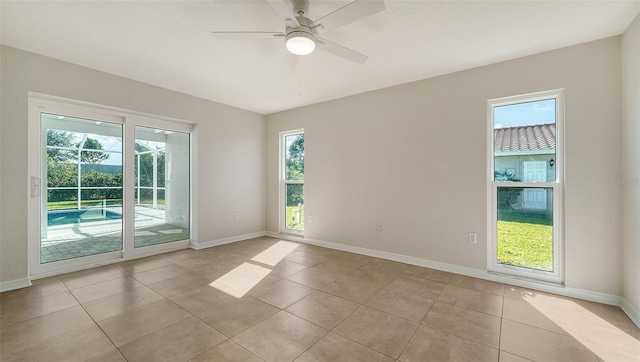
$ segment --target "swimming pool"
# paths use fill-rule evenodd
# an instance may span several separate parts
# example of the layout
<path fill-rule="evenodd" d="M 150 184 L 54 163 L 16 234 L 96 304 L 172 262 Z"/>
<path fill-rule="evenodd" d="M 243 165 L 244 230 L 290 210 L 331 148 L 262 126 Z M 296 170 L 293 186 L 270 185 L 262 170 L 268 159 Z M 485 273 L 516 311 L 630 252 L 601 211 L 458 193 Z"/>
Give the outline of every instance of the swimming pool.
<path fill-rule="evenodd" d="M 49 211 L 47 213 L 47 226 L 56 226 L 81 223 L 85 223 L 109 220 L 117 220 L 122 219 L 122 214 L 111 210 L 93 209 L 83 209 L 79 210 L 71 210 Z"/>

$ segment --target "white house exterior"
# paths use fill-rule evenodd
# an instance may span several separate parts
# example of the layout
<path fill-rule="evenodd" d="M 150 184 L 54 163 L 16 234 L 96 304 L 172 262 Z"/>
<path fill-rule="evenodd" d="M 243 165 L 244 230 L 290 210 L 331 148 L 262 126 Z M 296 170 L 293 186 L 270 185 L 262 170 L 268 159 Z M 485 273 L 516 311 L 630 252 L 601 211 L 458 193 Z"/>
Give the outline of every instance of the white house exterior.
<path fill-rule="evenodd" d="M 555 167 L 555 149 L 556 129 L 555 124 L 544 124 L 525 126 L 494 129 L 495 170 L 501 177 L 515 181 L 530 182 L 546 182 L 555 180 L 556 176 Z M 515 209 L 540 210 L 552 210 L 552 198 L 548 191 L 540 189 L 525 189 L 517 202 L 511 206 Z"/>

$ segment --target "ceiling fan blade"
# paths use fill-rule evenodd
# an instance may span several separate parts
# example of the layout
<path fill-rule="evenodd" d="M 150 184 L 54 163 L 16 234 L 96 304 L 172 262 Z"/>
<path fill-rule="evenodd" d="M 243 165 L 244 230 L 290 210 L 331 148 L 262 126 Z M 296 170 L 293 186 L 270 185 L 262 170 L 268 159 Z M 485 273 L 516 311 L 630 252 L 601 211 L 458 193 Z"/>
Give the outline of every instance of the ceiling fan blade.
<path fill-rule="evenodd" d="M 300 60 L 300 56 L 287 52 L 286 58 L 282 68 L 282 73 L 294 73 L 297 69 Z"/>
<path fill-rule="evenodd" d="M 221 32 L 215 31 L 211 33 L 218 39 L 224 40 L 247 39 L 272 39 L 284 37 L 284 33 L 280 32 L 252 32 L 248 31 L 236 32 Z"/>
<path fill-rule="evenodd" d="M 369 56 L 362 54 L 338 44 L 327 40 L 322 38 L 318 38 L 316 44 L 319 49 L 335 55 L 355 62 L 360 64 L 364 64 L 367 60 Z"/>
<path fill-rule="evenodd" d="M 297 27 L 300 25 L 293 11 L 289 7 L 286 0 L 266 0 L 279 17 L 289 26 L 293 27 Z"/>
<path fill-rule="evenodd" d="M 357 0 L 315 21 L 311 26 L 313 28 L 319 33 L 323 33 L 355 21 L 365 17 L 373 15 L 384 10 L 385 8 L 384 0 Z"/>

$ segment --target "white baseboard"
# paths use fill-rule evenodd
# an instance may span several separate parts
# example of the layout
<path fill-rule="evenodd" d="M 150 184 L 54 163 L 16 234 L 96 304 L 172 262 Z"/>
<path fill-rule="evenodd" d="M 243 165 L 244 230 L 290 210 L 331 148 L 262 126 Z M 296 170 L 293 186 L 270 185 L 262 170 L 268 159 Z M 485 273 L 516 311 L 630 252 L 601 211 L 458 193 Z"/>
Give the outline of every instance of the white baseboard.
<path fill-rule="evenodd" d="M 348 252 L 349 252 L 405 263 L 453 273 L 486 280 L 503 283 L 520 287 L 552 293 L 575 298 L 587 300 L 610 305 L 620 306 L 620 296 L 614 295 L 558 285 L 509 276 L 489 273 L 485 270 L 472 268 L 425 259 L 360 247 L 326 241 L 300 237 L 292 235 L 267 232 L 267 236 L 315 245 Z"/>
<path fill-rule="evenodd" d="M 276 233 L 274 232 L 266 231 L 264 235 L 275 238 L 283 239 L 291 241 L 295 241 L 304 243 L 311 244 L 310 239 L 306 239 L 302 236 L 300 236 L 292 234 Z"/>
<path fill-rule="evenodd" d="M 620 300 L 620 305 L 621 309 L 625 312 L 638 328 L 640 328 L 640 312 L 630 303 L 623 297 L 621 297 Z"/>
<path fill-rule="evenodd" d="M 191 244 L 191 248 L 196 250 L 200 250 L 206 248 L 212 247 L 244 240 L 265 236 L 267 232 L 263 231 L 251 233 L 230 237 L 213 240 L 199 243 L 193 242 Z"/>
<path fill-rule="evenodd" d="M 30 278 L 22 278 L 20 279 L 16 279 L 16 280 L 0 282 L 0 292 L 2 292 L 23 288 L 28 287 L 32 285 L 29 279 Z"/>

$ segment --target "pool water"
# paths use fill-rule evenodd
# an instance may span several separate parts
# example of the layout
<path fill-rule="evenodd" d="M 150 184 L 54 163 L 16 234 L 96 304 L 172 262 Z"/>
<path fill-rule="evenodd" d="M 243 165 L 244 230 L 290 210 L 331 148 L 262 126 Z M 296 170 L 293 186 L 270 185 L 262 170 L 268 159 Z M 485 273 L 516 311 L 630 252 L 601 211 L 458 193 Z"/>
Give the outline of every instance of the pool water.
<path fill-rule="evenodd" d="M 47 216 L 47 226 L 56 226 L 81 223 L 85 223 L 109 220 L 118 220 L 122 219 L 121 213 L 109 210 L 95 209 L 84 209 L 80 210 L 72 210 L 52 211 L 48 211 Z"/>

